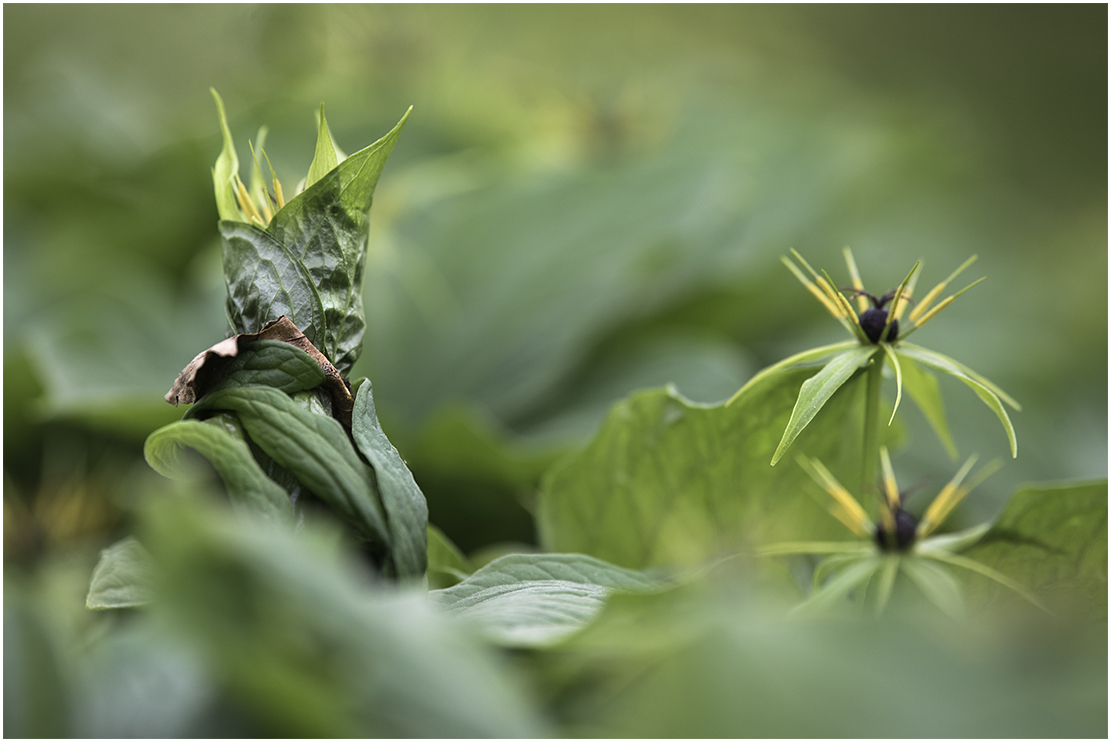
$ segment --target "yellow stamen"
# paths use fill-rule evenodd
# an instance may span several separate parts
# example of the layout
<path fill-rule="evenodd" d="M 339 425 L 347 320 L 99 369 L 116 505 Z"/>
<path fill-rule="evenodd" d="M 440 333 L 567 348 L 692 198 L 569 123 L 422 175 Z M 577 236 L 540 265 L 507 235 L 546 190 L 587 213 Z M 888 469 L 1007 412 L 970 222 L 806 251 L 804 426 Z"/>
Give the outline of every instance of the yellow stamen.
<path fill-rule="evenodd" d="M 281 186 L 267 155 L 263 149 L 262 153 L 267 162 L 271 174 L 277 209 L 279 210 L 284 207 L 285 202 Z"/>
<path fill-rule="evenodd" d="M 251 200 L 246 188 L 238 177 L 235 175 L 236 194 L 239 205 L 241 209 L 249 219 L 252 219 L 258 222 L 262 222 L 260 215 Z"/>
<path fill-rule="evenodd" d="M 271 220 L 273 215 L 264 186 L 262 184 L 262 176 L 257 157 L 252 144 L 249 139 L 249 145 L 255 170 L 252 178 L 257 178 L 258 190 L 258 206 L 262 216 L 267 224 Z M 264 136 L 264 131 L 259 133 Z"/>
<path fill-rule="evenodd" d="M 979 457 L 974 453 L 931 503 L 924 514 L 917 528 L 917 538 L 923 538 L 928 535 L 939 526 L 953 509 L 970 491 L 972 487 L 962 487 L 961 483 Z"/>
<path fill-rule="evenodd" d="M 892 309 L 900 304 L 907 285 L 912 277 L 917 271 L 920 265 L 920 261 L 915 263 L 911 270 L 897 288 L 892 300 Z M 882 339 L 888 335 L 888 329 L 895 318 L 895 311 L 889 311 L 887 317 L 884 328 L 880 336 Z"/>
<path fill-rule="evenodd" d="M 851 277 L 853 287 L 858 291 L 864 291 L 864 286 L 850 248 L 846 246 L 843 250 L 843 254 Z M 861 313 L 867 310 L 868 306 L 868 299 L 862 294 L 858 294 L 857 299 L 858 308 Z"/>
<path fill-rule="evenodd" d="M 986 280 L 986 277 L 982 277 L 957 293 L 948 297 L 916 321 L 914 329 L 920 328 L 964 293 L 982 281 Z M 915 315 L 912 311 L 911 318 Z"/>
<path fill-rule="evenodd" d="M 834 498 L 834 506 L 831 510 L 832 514 L 856 535 L 861 536 L 869 536 L 872 530 L 872 524 L 863 508 L 857 501 L 833 476 L 820 461 L 800 456 L 796 458 L 807 473 Z"/>
<path fill-rule="evenodd" d="M 909 320 L 914 321 L 926 312 L 930 305 L 937 297 L 948 285 L 954 279 L 979 257 L 974 255 L 967 260 L 947 278 L 932 289 L 927 294 L 910 313 Z"/>
<path fill-rule="evenodd" d="M 888 505 L 892 510 L 900 506 L 900 495 L 887 448 L 885 446 L 880 449 L 885 494 Z"/>
<path fill-rule="evenodd" d="M 842 319 L 842 313 L 839 307 L 835 304 L 813 283 L 786 257 L 782 257 L 781 260 L 792 272 L 796 277 L 825 307 L 835 318 Z"/>
<path fill-rule="evenodd" d="M 909 304 L 914 292 L 918 278 L 921 274 L 920 270 L 913 274 L 897 304 L 893 309 L 893 315 L 896 320 L 901 319 L 903 313 Z"/>

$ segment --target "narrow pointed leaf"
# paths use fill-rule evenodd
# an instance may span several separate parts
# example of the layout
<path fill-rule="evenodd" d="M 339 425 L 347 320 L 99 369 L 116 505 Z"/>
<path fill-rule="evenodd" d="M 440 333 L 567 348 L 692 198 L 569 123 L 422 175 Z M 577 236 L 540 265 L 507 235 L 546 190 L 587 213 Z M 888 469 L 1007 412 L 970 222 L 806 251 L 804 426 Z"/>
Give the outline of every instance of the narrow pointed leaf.
<path fill-rule="evenodd" d="M 1017 439 L 1009 417 L 994 389 L 986 384 L 986 378 L 971 375 L 969 370 L 946 356 L 915 345 L 901 344 L 901 355 L 918 361 L 937 370 L 959 379 L 973 389 L 983 402 L 996 414 L 1004 428 L 1009 442 L 1012 457 L 1017 457 Z M 1016 403 L 1012 401 L 1012 406 L 1017 408 Z"/>
<path fill-rule="evenodd" d="M 324 104 L 322 103 L 320 109 L 318 127 L 318 137 L 315 154 L 306 177 L 305 188 L 307 189 L 320 180 L 329 172 L 338 165 L 338 159 L 327 124 L 324 113 Z"/>
<path fill-rule="evenodd" d="M 253 457 L 236 420 L 214 419 L 209 421 L 183 420 L 158 429 L 147 438 L 144 448 L 144 454 L 150 466 L 164 476 L 174 479 L 187 479 L 196 475 L 196 470 L 184 456 L 184 448 L 192 448 L 209 462 L 224 482 L 231 505 L 240 512 L 260 515 L 265 518 L 288 522 L 292 520 L 292 508 L 287 493 L 278 485 L 267 478 Z"/>
<path fill-rule="evenodd" d="M 239 208 L 236 196 L 235 177 L 238 172 L 238 159 L 228 124 L 223 101 L 215 90 L 209 89 L 216 103 L 223 142 L 222 150 L 212 170 L 218 214 L 222 220 L 243 220 L 244 216 Z"/>
<path fill-rule="evenodd" d="M 819 589 L 812 597 L 792 609 L 792 613 L 805 614 L 812 614 L 831 610 L 846 598 L 852 591 L 868 582 L 883 565 L 884 561 L 881 557 L 870 557 L 856 563 L 840 572 Z"/>
<path fill-rule="evenodd" d="M 133 537 L 127 537 L 102 551 L 92 575 L 86 601 L 86 608 L 97 610 L 138 607 L 150 604 L 154 599 L 152 572 L 153 568 L 150 555 L 138 540 Z"/>
<path fill-rule="evenodd" d="M 391 560 L 399 577 L 420 579 L 424 577 L 427 566 L 427 536 L 428 512 L 426 500 L 401 456 L 383 432 L 377 419 L 370 380 L 364 380 L 358 388 L 352 416 L 352 435 L 358 448 L 374 470 L 378 493 L 385 511 L 391 544 Z"/>
<path fill-rule="evenodd" d="M 955 461 L 959 455 L 948 427 L 944 404 L 936 377 L 932 374 L 920 368 L 916 362 L 896 349 L 904 387 L 912 400 L 923 414 L 951 459 Z"/>
<path fill-rule="evenodd" d="M 360 460 L 342 426 L 330 417 L 307 411 L 282 392 L 265 387 L 245 387 L 224 390 L 204 396 L 190 411 L 190 415 L 218 410 L 230 410 L 236 413 L 254 443 L 276 462 L 296 476 L 299 482 L 327 503 L 364 536 L 388 552 L 390 541 L 385 519 L 365 463 Z"/>
<path fill-rule="evenodd" d="M 793 355 L 762 370 L 754 376 L 728 401 L 726 405 L 731 405 L 739 401 L 748 390 L 755 388 L 767 378 L 781 373 L 795 366 L 818 361 L 851 349 L 860 344 L 855 341 L 845 341 L 812 349 Z"/>
<path fill-rule="evenodd" d="M 901 560 L 900 569 L 912 580 L 927 599 L 943 612 L 954 618 L 962 618 L 964 614 L 964 606 L 958 583 L 949 572 L 942 567 L 924 559 L 911 557 Z"/>
<path fill-rule="evenodd" d="M 790 420 L 774 455 L 770 461 L 773 466 L 782 458 L 800 432 L 805 428 L 830 398 L 855 372 L 864 363 L 875 354 L 876 350 L 872 347 L 859 345 L 830 360 L 823 369 L 815 376 L 803 383 Z"/>
<path fill-rule="evenodd" d="M 890 426 L 893 422 L 900 403 L 903 389 L 903 378 L 901 366 L 898 357 L 890 343 L 884 342 L 881 344 L 894 370 L 896 385 L 896 397 L 890 419 L 888 425 Z"/>

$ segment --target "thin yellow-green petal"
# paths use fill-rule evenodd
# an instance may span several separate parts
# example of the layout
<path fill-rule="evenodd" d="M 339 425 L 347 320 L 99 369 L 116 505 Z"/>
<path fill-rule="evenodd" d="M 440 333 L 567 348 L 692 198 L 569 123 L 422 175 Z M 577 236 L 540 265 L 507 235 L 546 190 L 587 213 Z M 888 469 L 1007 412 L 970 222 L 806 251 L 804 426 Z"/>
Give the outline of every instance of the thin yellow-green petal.
<path fill-rule="evenodd" d="M 209 89 L 216 103 L 223 144 L 221 152 L 212 170 L 218 214 L 222 220 L 244 221 L 245 217 L 237 205 L 236 175 L 238 171 L 238 161 L 229 127 L 223 102 L 214 88 Z"/>
<path fill-rule="evenodd" d="M 979 457 L 974 453 L 943 488 L 927 508 L 916 530 L 916 537 L 921 538 L 926 537 L 941 524 L 954 507 L 966 496 L 970 488 L 961 488 L 961 483 Z"/>
<path fill-rule="evenodd" d="M 257 157 L 253 144 L 249 140 L 249 145 L 252 155 L 253 167 L 250 185 L 248 191 L 257 208 L 267 223 L 272 219 L 273 214 Z M 259 132 L 260 150 L 265 137 L 266 131 L 264 126 Z"/>
<path fill-rule="evenodd" d="M 843 248 L 843 254 L 851 279 L 853 287 L 858 291 L 864 291 L 864 286 L 856 263 L 850 248 L 847 246 Z M 861 294 L 857 296 L 857 304 L 859 308 L 859 312 L 864 312 L 868 307 L 868 301 L 866 297 Z"/>
<path fill-rule="evenodd" d="M 338 158 L 327 125 L 324 113 L 324 106 L 322 102 L 320 110 L 318 137 L 315 155 L 305 180 L 304 190 L 308 189 L 338 165 Z"/>
<path fill-rule="evenodd" d="M 881 446 L 880 453 L 884 487 L 886 499 L 889 505 L 893 509 L 900 506 L 900 496 L 898 486 L 895 477 L 888 450 L 885 446 Z"/>
<path fill-rule="evenodd" d="M 798 456 L 797 460 L 800 465 L 835 501 L 835 506 L 832 510 L 833 514 L 856 535 L 866 537 L 870 535 L 873 528 L 873 524 L 860 504 L 836 479 L 820 461 L 802 456 Z"/>
<path fill-rule="evenodd" d="M 902 300 L 903 294 L 907 285 L 918 269 L 920 265 L 920 261 L 915 263 L 910 271 L 897 288 L 892 300 L 892 311 L 888 312 L 884 327 L 879 336 L 881 340 L 886 339 L 889 333 L 889 329 L 895 318 L 894 308 L 898 306 Z"/>
<path fill-rule="evenodd" d="M 912 274 L 910 281 L 906 285 L 906 287 L 897 305 L 893 305 L 893 315 L 896 320 L 901 319 L 903 313 L 909 304 L 914 292 L 916 288 L 917 281 L 922 272 L 921 269 Z M 918 265 L 921 266 L 921 260 Z"/>
<path fill-rule="evenodd" d="M 1052 615 L 1051 611 L 1032 594 L 1018 583 L 995 570 L 981 563 L 967 557 L 945 552 L 930 552 L 923 554 L 923 556 L 964 568 L 982 575 L 999 583 L 1010 589 L 1040 609 Z"/>
<path fill-rule="evenodd" d="M 838 319 L 842 319 L 841 313 L 838 307 L 827 297 L 825 293 L 806 277 L 789 259 L 784 256 L 781 260 L 791 271 L 795 276 L 807 289 L 807 290 L 819 300 L 831 315 Z"/>
<path fill-rule="evenodd" d="M 893 590 L 894 583 L 900 567 L 901 557 L 897 555 L 885 555 L 885 561 L 880 572 L 875 607 L 875 612 L 877 616 L 884 610 L 889 600 Z"/>
<path fill-rule="evenodd" d="M 895 376 L 897 391 L 893 410 L 889 422 L 889 426 L 892 424 L 901 401 L 902 389 L 902 370 L 897 355 L 889 342 L 883 341 L 881 345 L 891 362 Z"/>
<path fill-rule="evenodd" d="M 943 281 L 933 288 L 922 300 L 909 315 L 909 319 L 913 321 L 926 312 L 931 304 L 949 284 L 953 280 L 968 267 L 977 260 L 978 256 L 974 255 L 967 260 Z"/>

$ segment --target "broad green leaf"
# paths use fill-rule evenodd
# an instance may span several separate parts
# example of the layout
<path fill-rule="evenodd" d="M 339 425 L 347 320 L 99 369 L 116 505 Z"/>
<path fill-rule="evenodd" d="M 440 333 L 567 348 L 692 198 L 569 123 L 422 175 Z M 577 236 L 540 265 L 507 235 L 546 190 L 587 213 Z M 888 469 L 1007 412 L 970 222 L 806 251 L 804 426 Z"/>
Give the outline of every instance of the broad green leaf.
<path fill-rule="evenodd" d="M 235 419 L 217 418 L 208 421 L 182 420 L 158 429 L 147 438 L 144 447 L 144 455 L 150 466 L 161 474 L 173 479 L 188 479 L 197 474 L 196 470 L 185 457 L 184 447 L 194 449 L 209 462 L 224 482 L 231 505 L 239 511 L 287 522 L 292 518 L 292 508 L 287 494 L 282 488 L 266 477 L 252 455 Z"/>
<path fill-rule="evenodd" d="M 953 462 L 957 460 L 958 452 L 949 430 L 944 404 L 936 377 L 928 372 L 923 370 L 910 357 L 900 353 L 896 347 L 896 354 L 899 358 L 902 374 L 904 387 L 915 404 L 924 415 Z"/>
<path fill-rule="evenodd" d="M 533 710 L 521 686 L 490 648 L 432 606 L 421 588 L 399 590 L 378 588 L 352 553 L 337 551 L 333 534 L 320 532 L 311 521 L 296 535 L 232 522 L 211 507 L 182 507 L 182 503 L 167 501 L 144 517 L 148 542 L 158 567 L 156 618 L 201 651 L 211 674 L 220 679 L 222 691 L 259 737 L 512 738 L 552 735 Z"/>
<path fill-rule="evenodd" d="M 1000 394 L 1014 409 L 1019 409 L 1018 405 L 997 387 L 957 362 L 939 353 L 907 343 L 901 343 L 898 351 L 901 358 L 910 358 L 937 370 L 959 379 L 970 387 L 999 419 L 1005 430 L 1013 457 L 1017 457 L 1017 439 L 1010 419 L 1000 400 Z"/>
<path fill-rule="evenodd" d="M 320 365 L 305 352 L 288 343 L 274 340 L 263 340 L 252 343 L 219 367 L 219 377 L 203 391 L 209 393 L 222 389 L 256 385 L 271 387 L 288 394 L 314 388 L 322 383 L 326 376 Z"/>
<path fill-rule="evenodd" d="M 424 577 L 427 567 L 427 538 L 428 510 L 426 501 L 412 474 L 381 428 L 375 410 L 371 382 L 365 379 L 358 387 L 352 415 L 352 435 L 356 444 L 373 469 L 378 492 L 384 509 L 390 534 L 390 558 L 398 576 L 419 579 Z"/>
<path fill-rule="evenodd" d="M 224 251 L 224 270 L 227 287 L 227 314 L 233 333 L 259 332 L 266 323 L 285 313 L 317 348 L 345 375 L 360 353 L 365 324 L 362 305 L 362 282 L 369 226 L 368 215 L 377 181 L 409 113 L 382 139 L 347 158 L 279 210 L 265 229 L 239 221 L 221 221 Z M 323 137 L 331 144 L 322 124 Z"/>
<path fill-rule="evenodd" d="M 813 419 L 835 392 L 871 357 L 875 363 L 882 362 L 882 356 L 877 356 L 878 350 L 873 346 L 858 345 L 845 351 L 828 362 L 821 371 L 803 383 L 789 421 L 771 461 L 773 466 L 781 459 L 799 434 Z"/>
<path fill-rule="evenodd" d="M 665 564 L 698 564 L 742 547 L 788 541 L 844 539 L 844 529 L 813 496 L 816 486 L 799 466 L 768 466 L 801 384 L 816 372 L 811 367 L 767 375 L 726 406 L 693 405 L 670 389 L 645 390 L 614 406 L 595 438 L 581 451 L 568 456 L 550 470 L 542 482 L 538 505 L 538 527 L 542 546 L 548 551 L 585 553 L 632 569 Z M 827 403 L 823 411 L 796 439 L 798 449 L 820 459 L 839 477 L 858 470 L 862 439 L 861 394 L 864 385 L 850 379 Z"/>
<path fill-rule="evenodd" d="M 323 103 L 321 103 L 318 126 L 318 138 L 314 157 L 305 180 L 305 188 L 307 189 L 321 179 L 329 172 L 338 165 L 338 159 L 325 117 Z"/>
<path fill-rule="evenodd" d="M 1107 481 L 1027 486 L 1018 490 L 981 540 L 963 554 L 999 572 L 1033 592 L 1053 613 L 1077 611 L 1093 620 L 1105 621 L 1107 613 Z M 973 578 L 970 587 L 976 594 L 993 601 L 1008 596 L 1010 590 L 987 579 Z"/>
<path fill-rule="evenodd" d="M 229 409 L 237 414 L 252 441 L 277 463 L 297 477 L 298 481 L 323 500 L 364 536 L 388 554 L 390 539 L 385 520 L 366 464 L 360 460 L 341 425 L 331 417 L 307 411 L 282 392 L 266 387 L 244 387 L 207 394 L 190 409 L 191 415 Z"/>
<path fill-rule="evenodd" d="M 473 568 L 466 557 L 450 539 L 436 526 L 429 524 L 427 528 L 428 540 L 427 572 L 430 590 L 444 588 L 457 584 L 473 572 Z"/>
<path fill-rule="evenodd" d="M 431 592 L 430 597 L 446 607 L 451 614 L 475 622 L 487 636 L 501 643 L 513 646 L 542 646 L 557 642 L 578 630 L 594 617 L 612 591 L 650 591 L 659 589 L 666 584 L 641 572 L 624 569 L 581 554 L 517 554 L 500 557 L 452 587 Z"/>
<path fill-rule="evenodd" d="M 90 609 L 108 609 L 144 606 L 153 602 L 152 573 L 153 566 L 150 555 L 138 540 L 133 537 L 128 537 L 101 551 L 99 560 L 93 572 L 86 600 L 86 607 Z"/>
<path fill-rule="evenodd" d="M 222 220 L 243 220 L 243 215 L 239 208 L 235 193 L 235 177 L 238 172 L 238 159 L 228 124 L 223 101 L 215 89 L 209 88 L 216 103 L 223 144 L 221 152 L 212 170 L 218 214 Z"/>

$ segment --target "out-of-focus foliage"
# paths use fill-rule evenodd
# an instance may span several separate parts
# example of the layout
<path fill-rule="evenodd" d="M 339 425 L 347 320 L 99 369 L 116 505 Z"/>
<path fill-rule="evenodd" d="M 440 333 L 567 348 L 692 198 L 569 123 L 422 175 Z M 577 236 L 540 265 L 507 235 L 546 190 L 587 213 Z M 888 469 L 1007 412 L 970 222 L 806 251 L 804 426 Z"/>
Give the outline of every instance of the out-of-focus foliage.
<path fill-rule="evenodd" d="M 408 592 L 385 595 L 337 558 L 264 532 L 238 532 L 218 510 L 180 508 L 141 459 L 144 437 L 182 415 L 161 398 L 195 352 L 222 339 L 227 324 L 211 169 L 222 143 L 208 88 L 222 91 L 241 162 L 251 162 L 246 140 L 268 124 L 267 152 L 282 182 L 297 183 L 312 163 L 322 99 L 336 144 L 348 151 L 378 138 L 410 104 L 415 108 L 376 190 L 363 296 L 367 328 L 354 376 L 370 377 L 381 424 L 429 500 L 431 587 L 457 590 L 495 555 L 537 548 L 538 483 L 559 456 L 586 457 L 611 405 L 635 390 L 671 384 L 694 404 L 724 401 L 764 365 L 843 336 L 778 261 L 790 246 L 819 267 L 835 269 L 850 244 L 870 289 L 893 288 L 918 257 L 933 275 L 977 252 L 986 281 L 913 339 L 976 368 L 1023 404 L 1012 418 L 1022 453 L 1012 462 L 997 419 L 952 378 L 939 378 L 955 449 L 1008 462 L 953 514 L 954 528 L 994 518 L 1020 484 L 1107 476 L 1107 50 L 1105 6 L 85 6 L 4 6 L 4 361 L 5 733 L 10 736 L 455 735 L 602 734 L 642 736 L 1106 736 L 1106 625 L 1090 631 L 1090 599 L 1055 622 L 1009 606 L 999 620 L 959 627 L 897 615 L 875 626 L 781 623 L 766 590 L 798 598 L 797 578 L 774 567 L 721 569 L 677 591 L 611 597 L 587 631 L 509 660 L 490 645 L 490 626 L 465 629 Z M 97 554 L 137 529 L 172 589 L 151 609 L 91 613 L 83 607 Z M 953 464 L 925 417 L 905 403 L 893 453 L 902 481 L 945 482 Z M 997 568 L 1036 558 L 991 536 L 977 549 Z M 1057 558 L 1084 567 L 1065 576 L 1098 604 L 1098 576 L 1083 554 Z M 1021 529 L 1043 489 L 1021 491 L 1003 521 Z M 837 524 L 816 505 L 797 520 L 801 530 Z M 593 554 L 630 567 L 608 540 Z M 791 408 L 768 434 L 768 461 Z M 662 397 L 651 391 L 615 409 Z M 572 476 L 564 462 L 547 481 Z M 539 634 L 560 637 L 558 621 Z"/>

